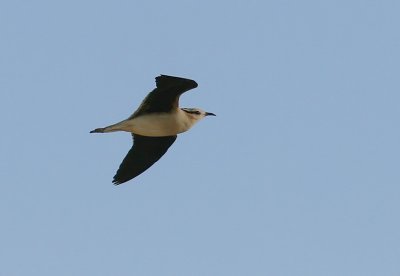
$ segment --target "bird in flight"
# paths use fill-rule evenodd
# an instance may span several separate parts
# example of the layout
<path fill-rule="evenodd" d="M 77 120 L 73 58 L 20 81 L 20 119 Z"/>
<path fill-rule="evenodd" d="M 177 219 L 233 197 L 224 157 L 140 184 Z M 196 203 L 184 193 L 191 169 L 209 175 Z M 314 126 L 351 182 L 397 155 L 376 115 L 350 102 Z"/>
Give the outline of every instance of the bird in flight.
<path fill-rule="evenodd" d="M 151 91 L 145 98 L 137 110 L 128 118 L 118 123 L 101 128 L 94 129 L 89 133 L 105 133 L 119 131 L 131 132 L 133 139 L 133 145 L 121 163 L 112 181 L 116 186 L 132 179 L 141 174 L 161 158 L 175 141 L 178 134 L 187 131 L 197 122 L 207 116 L 215 116 L 214 113 L 206 112 L 198 108 L 179 108 L 179 97 L 185 92 L 197 87 L 198 85 L 194 80 L 171 76 L 161 75 L 155 78 L 156 82 L 156 88 Z"/>

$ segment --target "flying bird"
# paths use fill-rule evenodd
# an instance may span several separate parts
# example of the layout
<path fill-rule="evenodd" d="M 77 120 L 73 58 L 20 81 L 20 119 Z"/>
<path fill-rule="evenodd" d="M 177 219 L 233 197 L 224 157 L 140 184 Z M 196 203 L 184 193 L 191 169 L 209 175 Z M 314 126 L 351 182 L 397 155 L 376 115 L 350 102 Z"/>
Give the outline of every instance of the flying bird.
<path fill-rule="evenodd" d="M 198 108 L 179 108 L 179 97 L 185 92 L 197 87 L 198 85 L 194 80 L 171 76 L 161 75 L 155 78 L 156 86 L 145 98 L 137 110 L 128 118 L 118 123 L 101 128 L 94 129 L 89 133 L 105 133 L 119 131 L 131 132 L 133 139 L 133 145 L 121 163 L 112 181 L 116 186 L 132 179 L 141 174 L 161 158 L 175 141 L 178 134 L 187 131 L 197 122 L 207 116 L 215 116 L 214 113 L 206 112 Z"/>

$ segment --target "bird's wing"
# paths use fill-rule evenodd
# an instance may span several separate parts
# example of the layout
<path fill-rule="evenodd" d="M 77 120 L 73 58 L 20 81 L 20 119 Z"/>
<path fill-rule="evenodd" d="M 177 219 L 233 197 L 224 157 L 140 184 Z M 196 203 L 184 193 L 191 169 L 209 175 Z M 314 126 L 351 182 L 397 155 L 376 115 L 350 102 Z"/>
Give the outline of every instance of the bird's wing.
<path fill-rule="evenodd" d="M 179 106 L 179 99 L 180 95 L 187 91 L 197 87 L 198 85 L 194 80 L 165 75 L 161 75 L 156 78 L 156 88 L 148 94 L 139 107 L 135 113 L 130 116 L 129 119 L 139 116 L 145 113 L 168 112 Z"/>
<path fill-rule="evenodd" d="M 134 144 L 128 153 L 125 157 L 118 169 L 116 174 L 113 179 L 113 184 L 118 185 L 130 180 L 142 173 L 150 167 L 162 157 L 167 151 L 169 147 L 173 144 L 177 137 L 178 136 L 152 137 L 143 136 L 132 134 L 134 142 Z"/>

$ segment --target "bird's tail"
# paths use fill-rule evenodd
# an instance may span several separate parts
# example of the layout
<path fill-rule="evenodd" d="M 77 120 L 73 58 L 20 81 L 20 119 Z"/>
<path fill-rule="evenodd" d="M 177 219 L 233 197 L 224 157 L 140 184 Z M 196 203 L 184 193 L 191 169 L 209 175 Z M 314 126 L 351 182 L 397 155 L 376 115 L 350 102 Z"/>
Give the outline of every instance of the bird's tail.
<path fill-rule="evenodd" d="M 126 124 L 127 120 L 125 120 L 118 123 L 101 128 L 97 128 L 89 132 L 92 133 L 105 133 L 119 131 L 126 131 Z"/>
<path fill-rule="evenodd" d="M 89 132 L 92 133 L 104 133 L 105 132 L 105 128 L 97 128 L 91 131 Z"/>

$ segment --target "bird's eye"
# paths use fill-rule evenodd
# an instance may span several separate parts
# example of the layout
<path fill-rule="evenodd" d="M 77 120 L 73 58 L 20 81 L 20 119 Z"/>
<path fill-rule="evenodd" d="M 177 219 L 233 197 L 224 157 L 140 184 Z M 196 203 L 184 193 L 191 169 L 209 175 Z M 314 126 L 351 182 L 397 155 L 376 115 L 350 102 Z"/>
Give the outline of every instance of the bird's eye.
<path fill-rule="evenodd" d="M 190 114 L 192 114 L 201 115 L 201 111 L 189 108 L 182 108 L 182 110 Z"/>

